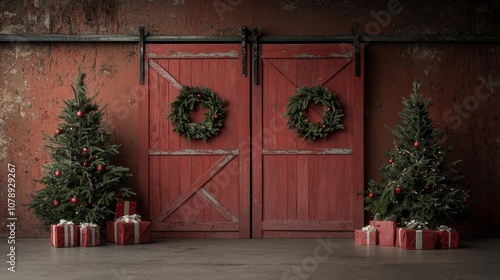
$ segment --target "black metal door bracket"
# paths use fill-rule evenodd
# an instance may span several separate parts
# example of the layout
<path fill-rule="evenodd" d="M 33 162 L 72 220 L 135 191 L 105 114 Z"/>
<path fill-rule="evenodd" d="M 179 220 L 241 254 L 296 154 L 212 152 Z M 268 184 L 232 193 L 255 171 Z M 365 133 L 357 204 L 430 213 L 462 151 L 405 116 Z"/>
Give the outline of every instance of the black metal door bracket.
<path fill-rule="evenodd" d="M 145 68 L 145 36 L 146 36 L 148 32 L 146 27 L 144 26 L 140 26 L 139 29 L 139 41 L 140 61 L 140 84 L 144 84 Z"/>
<path fill-rule="evenodd" d="M 361 75 L 361 71 L 360 50 L 360 31 L 358 27 L 353 27 L 351 31 L 351 32 L 354 36 L 355 54 L 355 76 L 358 77 Z"/>
<path fill-rule="evenodd" d="M 241 43 L 242 51 L 241 55 L 242 63 L 242 76 L 245 77 L 247 76 L 247 38 L 248 28 L 245 26 L 241 26 L 240 29 Z"/>
<path fill-rule="evenodd" d="M 261 34 L 261 28 L 259 27 L 253 27 L 253 35 L 252 33 L 253 39 L 253 81 L 255 85 L 259 85 L 259 48 L 258 39 Z"/>

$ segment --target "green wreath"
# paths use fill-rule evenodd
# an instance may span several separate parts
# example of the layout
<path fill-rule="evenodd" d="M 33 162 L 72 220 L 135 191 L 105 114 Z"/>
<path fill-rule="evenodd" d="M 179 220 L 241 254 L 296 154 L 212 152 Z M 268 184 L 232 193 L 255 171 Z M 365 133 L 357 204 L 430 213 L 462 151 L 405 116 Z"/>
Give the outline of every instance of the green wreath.
<path fill-rule="evenodd" d="M 178 97 L 170 104 L 171 110 L 166 119 L 170 119 L 173 126 L 175 126 L 174 131 L 186 137 L 187 141 L 194 139 L 199 139 L 206 141 L 210 138 L 218 134 L 223 125 L 224 118 L 227 111 L 224 107 L 226 102 L 210 89 L 206 88 L 201 89 L 197 87 L 192 87 L 184 86 L 180 91 Z M 208 108 L 204 120 L 198 123 L 191 122 L 188 112 L 196 108 Z"/>
<path fill-rule="evenodd" d="M 310 142 L 315 140 L 318 138 L 325 138 L 334 131 L 344 129 L 344 127 L 341 120 L 344 115 L 342 112 L 342 105 L 338 100 L 336 96 L 330 92 L 327 88 L 320 85 L 317 85 L 311 88 L 305 87 L 298 88 L 296 91 L 297 95 L 293 95 L 288 98 L 288 102 L 286 106 L 288 108 L 287 112 L 282 116 L 289 117 L 288 124 L 290 129 L 297 131 L 297 135 Z M 312 123 L 302 114 L 308 107 L 311 101 L 315 104 L 321 103 L 324 108 L 324 112 L 321 123 Z"/>

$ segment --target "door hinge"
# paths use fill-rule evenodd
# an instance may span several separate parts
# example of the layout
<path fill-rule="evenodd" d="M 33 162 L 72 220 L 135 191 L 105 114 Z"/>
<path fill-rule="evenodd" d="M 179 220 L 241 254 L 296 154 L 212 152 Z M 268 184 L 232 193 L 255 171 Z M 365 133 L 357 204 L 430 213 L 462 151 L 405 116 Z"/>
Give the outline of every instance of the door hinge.
<path fill-rule="evenodd" d="M 261 34 L 261 28 L 259 27 L 253 27 L 253 35 L 252 33 L 253 39 L 253 81 L 255 85 L 258 85 L 259 83 L 259 48 L 258 39 Z"/>
<path fill-rule="evenodd" d="M 355 54 L 355 75 L 356 77 L 360 77 L 361 73 L 361 69 L 360 52 L 360 31 L 358 27 L 353 27 L 355 28 L 352 28 L 351 32 L 354 36 Z"/>
<path fill-rule="evenodd" d="M 145 68 L 145 36 L 146 36 L 148 32 L 146 27 L 144 26 L 140 26 L 139 29 L 139 39 L 140 63 L 140 84 L 144 84 Z"/>
<path fill-rule="evenodd" d="M 242 62 L 242 76 L 245 77 L 247 76 L 247 38 L 248 28 L 245 26 L 241 26 L 240 29 L 241 44 L 242 50 L 241 56 Z"/>

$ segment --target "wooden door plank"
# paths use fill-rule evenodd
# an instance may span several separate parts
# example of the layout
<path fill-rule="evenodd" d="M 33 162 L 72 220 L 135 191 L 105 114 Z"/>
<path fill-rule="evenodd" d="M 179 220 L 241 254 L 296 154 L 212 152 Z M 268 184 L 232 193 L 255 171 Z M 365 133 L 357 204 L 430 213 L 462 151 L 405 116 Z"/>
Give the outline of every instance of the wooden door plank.
<path fill-rule="evenodd" d="M 352 221 L 264 221 L 262 224 L 262 230 L 279 231 L 352 231 L 354 230 Z"/>
<path fill-rule="evenodd" d="M 237 93 L 238 91 L 238 107 L 237 111 L 239 112 L 237 125 L 238 129 L 238 137 L 239 141 L 237 145 L 239 152 L 239 163 L 237 166 L 235 171 L 238 175 L 237 179 L 239 184 L 239 189 L 238 193 L 239 197 L 237 201 L 236 201 L 239 212 L 240 224 L 240 230 L 238 238 L 251 238 L 251 222 L 250 218 L 251 198 L 250 194 L 251 190 L 251 125 L 250 110 L 251 102 L 250 89 L 251 81 L 249 77 L 242 78 L 238 76 Z M 233 71 L 235 75 L 239 75 L 242 67 L 241 63 L 235 63 L 237 71 Z M 250 65 L 250 56 L 247 56 L 247 65 Z M 250 49 L 249 44 L 246 49 Z"/>
<path fill-rule="evenodd" d="M 139 86 L 138 97 L 138 128 L 139 126 L 138 145 L 139 149 L 138 154 L 138 194 L 137 198 L 139 203 L 138 208 L 145 218 L 149 218 L 151 209 L 149 207 L 150 190 L 149 188 L 150 184 L 149 163 L 149 157 L 145 151 L 149 150 L 149 139 L 150 135 L 149 116 L 149 97 L 151 89 L 150 83 L 151 75 L 152 75 L 149 67 L 145 67 L 145 74 L 147 79 L 143 86 Z"/>
<path fill-rule="evenodd" d="M 252 201 L 251 208 L 252 216 L 252 238 L 262 238 L 263 205 L 263 174 L 262 170 L 263 166 L 262 143 L 262 122 L 263 90 L 262 83 L 256 84 L 258 85 L 253 84 L 251 89 L 252 95 L 251 101 L 252 106 L 251 106 L 252 150 L 252 171 L 251 175 L 252 181 L 252 185 L 251 189 L 252 195 L 251 199 Z M 258 80 L 262 81 L 262 63 L 259 63 L 259 67 L 258 72 L 260 76 Z"/>
<path fill-rule="evenodd" d="M 308 189 L 309 175 L 308 156 L 303 155 L 299 155 L 297 158 L 297 216 L 297 220 L 301 220 L 305 221 L 309 220 L 309 187 Z"/>
<path fill-rule="evenodd" d="M 226 219 L 227 221 L 235 223 L 239 222 L 239 218 L 224 206 L 213 196 L 207 191 L 202 188 L 198 190 L 197 194 L 201 196 L 207 203 L 211 205 L 213 209 L 214 209 Z"/>
<path fill-rule="evenodd" d="M 176 223 L 169 222 L 164 223 L 152 223 L 152 231 L 175 231 L 180 232 L 178 231 L 191 232 L 197 232 L 214 231 L 212 230 L 221 231 L 239 231 L 239 223 L 235 222 L 234 223 L 230 222 L 174 222 Z"/>
<path fill-rule="evenodd" d="M 352 171 L 352 175 L 354 180 L 353 184 L 352 197 L 353 216 L 354 226 L 358 228 L 362 227 L 364 223 L 363 196 L 358 194 L 364 190 L 364 133 L 363 135 L 364 127 L 364 95 L 363 97 L 364 89 L 364 83 L 360 82 L 362 79 L 350 76 L 347 84 L 353 94 L 354 99 L 353 104 L 354 109 L 353 116 L 353 140 L 355 152 L 353 156 L 353 164 L 360 167 Z M 362 51 L 360 55 L 361 63 L 361 77 L 364 77 L 364 52 Z M 351 64 L 347 71 L 353 71 L 355 66 Z M 364 50 L 363 46 L 362 44 L 361 49 Z"/>
<path fill-rule="evenodd" d="M 363 108 L 355 106 L 354 98 L 362 98 L 362 91 L 358 92 L 359 97 L 352 97 L 354 83 L 362 83 L 363 79 L 354 77 L 353 66 L 353 47 L 349 47 L 329 44 L 307 45 L 269 45 L 262 45 L 262 64 L 264 76 L 262 88 L 253 87 L 264 91 L 259 93 L 261 100 L 252 104 L 261 108 L 264 114 L 260 115 L 256 107 L 252 116 L 261 122 L 263 128 L 269 127 L 266 116 L 267 108 L 275 103 L 281 108 L 280 102 L 285 105 L 290 94 L 288 87 L 310 86 L 321 84 L 329 88 L 349 109 L 344 118 L 345 126 L 349 125 L 349 129 L 335 133 L 324 139 L 319 139 L 312 143 L 307 143 L 288 130 L 276 132 L 276 148 L 268 148 L 265 144 L 258 152 L 264 163 L 259 171 L 263 174 L 255 174 L 253 178 L 263 178 L 259 187 L 264 202 L 261 209 L 263 219 L 253 222 L 254 229 L 260 227 L 253 231 L 254 237 L 294 237 L 333 236 L 352 237 L 353 224 L 356 220 L 354 212 L 362 212 L 362 200 L 360 209 L 354 209 L 352 194 L 352 188 L 359 189 L 359 186 L 353 187 L 354 178 L 361 173 L 358 164 L 354 164 L 353 157 L 358 151 L 355 144 L 350 140 L 356 128 L 354 110 L 362 114 Z M 273 192 L 267 188 L 277 188 L 276 198 L 286 196 L 287 203 L 282 206 L 278 200 L 276 210 L 267 206 L 267 196 Z M 338 221 L 347 222 L 349 226 L 332 227 L 321 223 Z M 277 155 L 275 169 L 267 168 L 270 157 Z M 269 91 L 280 92 L 275 102 Z M 315 118 L 321 118 L 323 113 L 319 107 L 317 109 Z M 292 63 L 296 63 L 296 73 L 289 68 Z M 278 182 L 273 182 L 270 176 L 276 176 Z M 296 173 L 296 178 L 291 178 L 290 172 Z M 258 129 L 253 121 L 253 130 Z M 288 174 L 284 183 L 284 174 Z M 359 147 L 362 153 L 363 148 Z M 255 218 L 258 213 L 254 213 Z"/>
<path fill-rule="evenodd" d="M 352 58 L 354 54 L 354 45 L 326 44 L 309 44 L 311 45 L 303 44 L 267 44 L 262 46 L 263 50 L 260 55 L 262 59 L 294 59 L 294 60 L 319 58 L 334 59 Z"/>
<path fill-rule="evenodd" d="M 309 198 L 308 196 L 309 202 L 309 215 L 308 220 L 313 221 L 318 220 L 318 214 L 321 210 L 321 205 L 318 204 L 319 196 L 319 185 L 318 187 L 319 181 L 320 172 L 319 170 L 320 168 L 317 155 L 308 156 L 308 163 L 309 161 L 308 168 L 308 188 L 309 188 L 308 192 Z M 324 167 L 320 170 L 323 172 L 330 172 Z"/>
<path fill-rule="evenodd" d="M 232 59 L 239 60 L 240 58 L 239 49 L 241 45 L 237 45 L 237 47 L 233 44 L 149 44 L 146 54 L 149 58 L 178 59 L 190 59 L 194 58 L 211 60 L 216 59 Z"/>
<path fill-rule="evenodd" d="M 197 191 L 212 177 L 217 173 L 229 162 L 235 157 L 231 155 L 227 155 L 229 156 L 222 157 L 209 169 L 202 175 L 191 185 L 187 188 L 166 208 L 156 217 L 153 220 L 156 222 L 162 222 L 176 210 L 189 198 Z"/>

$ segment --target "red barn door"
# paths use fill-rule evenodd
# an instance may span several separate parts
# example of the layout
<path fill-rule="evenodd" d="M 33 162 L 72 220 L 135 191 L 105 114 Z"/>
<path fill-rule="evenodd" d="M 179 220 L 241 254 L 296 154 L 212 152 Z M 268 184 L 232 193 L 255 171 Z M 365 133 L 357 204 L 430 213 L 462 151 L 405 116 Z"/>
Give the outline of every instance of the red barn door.
<path fill-rule="evenodd" d="M 160 238 L 250 238 L 250 232 L 250 173 L 249 80 L 241 76 L 241 45 L 217 45 L 148 45 L 146 60 L 148 81 L 141 100 L 141 131 L 143 131 L 141 145 L 140 188 L 141 202 L 149 212 L 154 236 Z M 165 119 L 169 112 L 169 104 L 174 101 L 183 85 L 188 86 L 208 87 L 226 101 L 227 112 L 221 132 L 206 142 L 199 140 L 186 141 L 185 137 L 173 132 L 173 127 L 170 121 Z M 190 113 L 193 121 L 201 121 L 204 117 L 202 108 Z"/>
<path fill-rule="evenodd" d="M 352 236 L 352 231 L 363 226 L 363 211 L 362 196 L 357 195 L 363 188 L 363 78 L 355 76 L 354 46 L 322 44 L 314 45 L 280 45 L 261 45 L 261 85 L 253 86 L 252 99 L 252 130 L 253 134 L 252 191 L 252 234 L 253 238 L 268 237 L 293 237 Z M 325 86 L 345 104 L 343 122 L 345 129 L 331 134 L 328 138 L 309 143 L 303 140 L 287 127 L 287 119 L 282 117 L 286 110 L 287 98 L 299 87 L 311 87 L 318 84 Z M 308 111 L 308 119 L 313 122 L 320 122 L 324 108 L 311 106 Z"/>
<path fill-rule="evenodd" d="M 322 44 L 295 44 L 261 45 L 260 54 L 259 85 L 251 85 L 251 77 L 242 77 L 241 44 L 178 44 L 174 45 L 148 45 L 146 55 L 147 84 L 142 88 L 140 99 L 140 124 L 139 207 L 152 223 L 155 238 L 247 238 L 352 236 L 352 230 L 361 227 L 363 222 L 363 208 L 362 197 L 357 195 L 363 188 L 363 78 L 354 76 L 354 47 L 350 45 Z M 287 99 L 299 87 L 321 84 L 337 95 L 341 102 L 345 104 L 343 122 L 345 129 L 313 143 L 307 143 L 289 129 L 283 116 Z M 170 121 L 165 119 L 169 112 L 169 105 L 177 96 L 182 85 L 208 87 L 227 101 L 227 113 L 221 133 L 206 142 L 195 140 L 189 142 L 174 132 Z M 308 117 L 312 121 L 318 121 L 322 115 L 322 109 L 311 106 Z M 192 118 L 203 118 L 203 112 L 195 111 Z"/>

